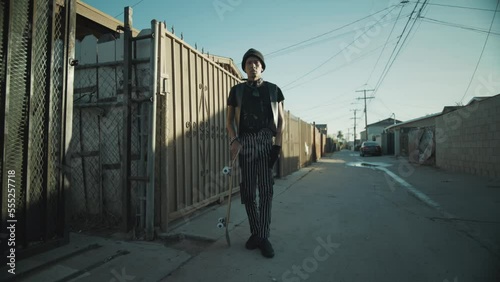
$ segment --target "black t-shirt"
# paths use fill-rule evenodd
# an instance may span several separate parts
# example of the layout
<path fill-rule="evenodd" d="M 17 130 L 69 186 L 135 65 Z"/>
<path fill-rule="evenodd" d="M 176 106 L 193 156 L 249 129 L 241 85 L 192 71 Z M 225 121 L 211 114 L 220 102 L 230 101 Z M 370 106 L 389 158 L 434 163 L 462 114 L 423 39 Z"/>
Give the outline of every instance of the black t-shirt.
<path fill-rule="evenodd" d="M 245 83 L 244 91 L 242 99 L 242 107 L 240 117 L 239 133 L 255 133 L 264 128 L 269 128 L 273 121 L 268 84 L 265 82 L 259 87 L 252 87 Z M 227 104 L 229 106 L 238 107 L 236 96 L 236 86 L 231 88 Z M 279 102 L 284 101 L 284 96 L 279 86 L 277 89 L 277 101 Z"/>

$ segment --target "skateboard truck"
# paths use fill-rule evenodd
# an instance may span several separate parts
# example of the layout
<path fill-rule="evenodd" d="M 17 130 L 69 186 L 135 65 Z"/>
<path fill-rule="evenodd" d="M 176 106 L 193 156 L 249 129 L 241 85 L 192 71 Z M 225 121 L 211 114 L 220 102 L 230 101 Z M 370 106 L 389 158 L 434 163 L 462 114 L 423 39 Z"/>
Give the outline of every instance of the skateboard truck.
<path fill-rule="evenodd" d="M 231 167 L 227 166 L 223 168 L 222 173 L 225 175 L 230 175 L 232 170 Z"/>
<path fill-rule="evenodd" d="M 218 220 L 217 228 L 218 227 L 220 229 L 224 228 L 226 226 L 226 222 L 225 218 L 221 217 Z"/>

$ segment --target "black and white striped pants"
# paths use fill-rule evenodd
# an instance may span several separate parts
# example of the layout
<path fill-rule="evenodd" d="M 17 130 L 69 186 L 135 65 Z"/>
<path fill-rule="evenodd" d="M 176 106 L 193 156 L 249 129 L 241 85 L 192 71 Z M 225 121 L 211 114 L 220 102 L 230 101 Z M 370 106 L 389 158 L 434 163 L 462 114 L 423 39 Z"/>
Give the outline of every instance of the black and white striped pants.
<path fill-rule="evenodd" d="M 258 133 L 252 134 L 242 134 L 239 136 L 242 147 L 239 156 L 239 163 L 241 171 L 242 181 L 240 184 L 241 201 L 245 206 L 250 226 L 251 233 L 262 238 L 268 238 L 270 234 L 271 212 L 273 193 L 273 177 L 271 168 L 269 168 L 269 158 L 272 146 L 272 131 L 265 129 Z M 257 209 L 256 194 L 257 186 L 259 193 L 259 205 Z"/>

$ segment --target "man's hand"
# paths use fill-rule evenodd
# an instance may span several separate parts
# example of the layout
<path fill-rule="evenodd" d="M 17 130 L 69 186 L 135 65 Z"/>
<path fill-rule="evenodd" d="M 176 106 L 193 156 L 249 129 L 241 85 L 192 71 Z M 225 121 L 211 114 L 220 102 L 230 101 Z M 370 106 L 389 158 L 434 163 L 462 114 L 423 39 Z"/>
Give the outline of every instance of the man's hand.
<path fill-rule="evenodd" d="M 242 146 L 239 141 L 240 140 L 236 140 L 230 145 L 231 149 L 230 147 L 231 156 L 231 160 L 234 160 L 238 152 L 242 147 Z"/>
<path fill-rule="evenodd" d="M 279 157 L 281 150 L 281 146 L 277 145 L 273 145 L 270 153 L 269 162 L 269 168 L 273 168 L 273 167 L 275 163 Z"/>

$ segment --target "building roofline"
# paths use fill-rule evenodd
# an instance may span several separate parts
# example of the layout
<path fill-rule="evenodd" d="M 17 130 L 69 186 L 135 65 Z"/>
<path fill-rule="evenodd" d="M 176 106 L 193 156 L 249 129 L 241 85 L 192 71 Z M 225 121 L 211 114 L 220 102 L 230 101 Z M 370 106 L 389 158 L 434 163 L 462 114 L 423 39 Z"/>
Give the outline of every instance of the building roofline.
<path fill-rule="evenodd" d="M 390 118 L 388 118 L 374 123 L 368 124 L 367 127 L 371 126 L 391 120 L 392 122 L 396 121 L 396 124 L 403 122 L 401 121 L 396 119 Z"/>
<path fill-rule="evenodd" d="M 232 68 L 234 73 L 238 76 L 240 80 L 243 79 L 243 75 L 238 67 L 237 67 L 232 58 L 215 55 L 209 55 L 209 57 L 212 57 L 213 61 L 219 63 L 227 64 L 228 65 Z"/>
<path fill-rule="evenodd" d="M 441 112 L 436 113 L 413 119 L 400 123 L 386 127 L 385 130 L 387 130 L 393 128 L 402 126 L 406 124 L 431 118 L 435 117 L 452 112 L 453 111 L 461 108 L 466 107 L 475 102 L 481 102 L 488 99 L 495 97 L 500 96 L 500 94 L 495 94 L 497 95 L 489 96 L 480 96 L 474 97 L 470 100 L 468 104 L 464 106 L 445 106 Z M 448 110 L 451 110 L 447 112 L 444 111 L 448 109 Z"/>
<path fill-rule="evenodd" d="M 394 125 L 391 125 L 385 128 L 385 130 L 387 130 L 393 128 L 402 126 L 413 122 L 420 121 L 435 117 L 442 115 L 442 112 L 437 112 L 439 113 L 430 114 L 425 116 L 412 119 L 409 120 L 404 122 L 398 123 Z"/>
<path fill-rule="evenodd" d="M 481 102 L 481 101 L 489 99 L 500 95 L 500 93 L 492 96 L 476 96 L 472 98 L 471 99 L 466 105 L 467 106 L 475 102 Z"/>

